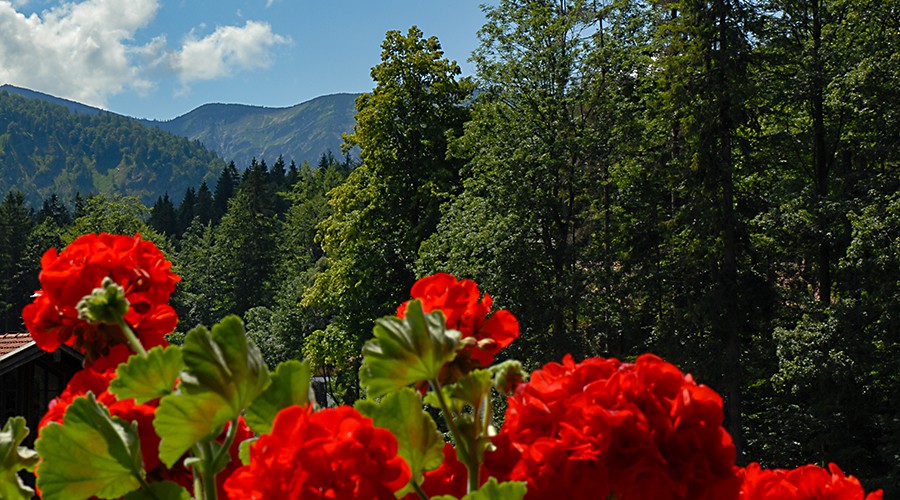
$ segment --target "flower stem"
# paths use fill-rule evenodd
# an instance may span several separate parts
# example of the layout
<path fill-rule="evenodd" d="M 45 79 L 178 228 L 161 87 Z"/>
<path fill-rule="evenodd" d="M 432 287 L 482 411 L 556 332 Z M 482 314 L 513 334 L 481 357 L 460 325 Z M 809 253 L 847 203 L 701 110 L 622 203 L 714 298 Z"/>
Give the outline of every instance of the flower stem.
<path fill-rule="evenodd" d="M 123 334 L 129 346 L 134 353 L 147 357 L 147 353 L 141 343 L 129 325 L 125 322 L 123 318 L 119 317 L 118 319 L 118 323 Z"/>
<path fill-rule="evenodd" d="M 416 481 L 412 480 L 411 479 L 411 483 L 412 485 L 414 490 L 421 500 L 429 500 L 429 498 L 421 488 L 421 487 Z"/>
<path fill-rule="evenodd" d="M 468 473 L 467 494 L 478 489 L 480 467 L 476 457 L 473 453 L 473 443 L 468 442 L 456 424 L 455 420 L 455 416 L 450 410 L 444 397 L 440 383 L 435 379 L 429 382 L 437 396 L 440 405 L 445 419 L 457 445 L 460 449 L 460 453 L 467 468 Z"/>
<path fill-rule="evenodd" d="M 236 435 L 236 431 L 238 422 L 236 418 L 232 420 L 231 419 L 224 443 L 219 449 L 213 458 L 211 464 L 218 464 L 223 455 L 228 453 Z M 216 474 L 221 471 L 216 470 Z"/>
<path fill-rule="evenodd" d="M 429 382 L 437 396 L 445 420 L 457 444 L 463 451 L 463 455 L 468 456 L 468 447 L 459 429 L 456 424 L 454 416 L 450 410 L 443 395 L 442 388 L 438 381 L 436 379 Z"/>
<path fill-rule="evenodd" d="M 212 451 L 212 446 L 210 442 L 205 442 L 200 445 L 204 451 L 203 456 L 204 464 L 202 473 L 203 489 L 203 496 L 204 500 L 217 500 L 217 492 L 216 475 L 214 471 L 212 470 L 215 457 Z"/>
<path fill-rule="evenodd" d="M 156 500 L 160 500 L 157 495 L 152 492 L 150 488 L 151 488 L 145 477 L 141 474 L 134 474 L 140 484 L 142 489 L 145 493 L 151 497 Z"/>

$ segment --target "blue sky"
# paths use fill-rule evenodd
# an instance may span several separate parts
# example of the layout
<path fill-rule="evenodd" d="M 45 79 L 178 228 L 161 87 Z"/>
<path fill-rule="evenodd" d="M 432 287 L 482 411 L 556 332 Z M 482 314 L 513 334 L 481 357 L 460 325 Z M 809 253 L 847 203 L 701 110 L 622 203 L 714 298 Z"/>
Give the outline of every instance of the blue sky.
<path fill-rule="evenodd" d="M 276 107 L 290 106 L 324 94 L 369 91 L 374 85 L 368 72 L 380 59 L 380 45 L 387 30 L 403 31 L 416 24 L 427 36 L 438 36 L 447 57 L 458 62 L 466 75 L 474 71 L 467 59 L 477 44 L 476 32 L 486 20 L 480 6 L 486 0 L 373 0 L 367 1 L 245 0 L 0 0 L 0 84 L 7 83 L 94 105 L 125 115 L 168 120 L 208 102 L 240 103 Z"/>

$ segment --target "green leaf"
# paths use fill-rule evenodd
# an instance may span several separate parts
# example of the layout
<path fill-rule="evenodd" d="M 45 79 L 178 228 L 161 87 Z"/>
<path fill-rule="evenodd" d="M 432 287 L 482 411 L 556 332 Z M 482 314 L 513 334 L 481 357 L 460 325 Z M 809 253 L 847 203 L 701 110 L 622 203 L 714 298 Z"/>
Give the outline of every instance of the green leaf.
<path fill-rule="evenodd" d="M 187 334 L 182 350 L 186 371 L 182 376 L 181 386 L 188 394 L 214 392 L 220 395 L 237 409 L 235 416 L 259 395 L 269 382 L 269 375 L 259 350 L 247 337 L 241 319 L 233 315 L 225 318 L 210 331 L 201 326 L 192 330 Z"/>
<path fill-rule="evenodd" d="M 467 403 L 476 408 L 480 406 L 490 391 L 493 386 L 493 382 L 492 373 L 487 370 L 473 370 L 454 383 L 445 387 L 451 398 Z"/>
<path fill-rule="evenodd" d="M 373 400 L 359 400 L 355 405 L 356 409 L 366 416 L 373 419 L 374 425 L 391 431 L 398 440 L 398 454 L 406 460 L 412 473 L 411 481 L 419 481 L 423 472 L 439 467 L 443 459 L 442 449 L 444 441 L 432 417 L 423 410 L 422 400 L 416 392 L 408 387 L 386 395 L 379 403 Z"/>
<path fill-rule="evenodd" d="M 31 499 L 34 493 L 32 489 L 24 485 L 18 475 L 18 471 L 24 469 L 31 470 L 38 462 L 38 456 L 36 452 L 19 445 L 27 437 L 29 430 L 23 417 L 10 417 L 0 432 L 0 498 L 13 500 L 26 499 Z"/>
<path fill-rule="evenodd" d="M 172 394 L 162 398 L 153 423 L 157 433 L 161 438 L 160 458 L 170 468 L 184 452 L 200 441 L 214 439 L 226 423 L 241 414 L 265 388 L 269 382 L 269 375 L 258 348 L 247 340 L 240 317 L 229 316 L 213 327 L 212 332 L 201 326 L 188 332 L 181 350 L 186 370 L 181 375 L 180 393 Z"/>
<path fill-rule="evenodd" d="M 161 439 L 159 451 L 161 461 L 171 468 L 179 458 L 196 443 L 213 439 L 220 433 L 223 426 L 232 418 L 232 410 L 216 393 L 207 393 L 187 396 L 183 395 L 173 395 L 165 397 L 161 400 L 153 421 L 153 425 Z"/>
<path fill-rule="evenodd" d="M 526 494 L 527 488 L 525 483 L 512 481 L 502 483 L 498 483 L 496 479 L 492 477 L 476 491 L 466 495 L 458 500 L 522 500 Z M 444 495 L 431 498 L 431 500 L 457 500 L 451 495 Z"/>
<path fill-rule="evenodd" d="M 310 403 L 310 390 L 311 370 L 308 362 L 292 360 L 279 364 L 271 378 L 272 382 L 260 396 L 250 405 L 245 415 L 246 422 L 257 434 L 266 434 L 270 432 L 276 414 L 281 410 L 287 407 L 297 405 L 306 405 Z"/>
<path fill-rule="evenodd" d="M 143 465 L 136 425 L 110 415 L 107 409 L 96 401 L 92 393 L 88 393 L 87 397 L 78 397 L 70 405 L 65 414 L 63 424 L 52 423 L 43 428 L 36 443 L 36 448 L 43 461 L 38 466 L 38 486 L 44 499 L 82 499 L 94 496 L 101 498 L 118 498 L 140 487 L 139 478 L 143 477 Z"/>
<path fill-rule="evenodd" d="M 492 374 L 489 370 L 474 370 L 453 383 L 442 387 L 442 392 L 445 401 L 448 406 L 448 410 L 456 414 L 461 414 L 467 404 L 475 408 L 480 407 L 484 398 L 490 391 L 493 385 Z M 429 391 L 424 398 L 425 403 L 437 409 L 442 409 L 441 403 L 435 391 Z"/>
<path fill-rule="evenodd" d="M 368 341 L 363 348 L 363 361 L 360 371 L 360 383 L 368 389 L 369 397 L 378 397 L 405 386 L 438 378 L 441 368 L 455 358 L 460 338 L 459 332 L 446 329 L 444 315 L 438 310 L 425 315 L 420 301 L 413 300 L 408 305 L 405 318 L 387 317 L 377 320 L 374 330 L 375 338 Z"/>
<path fill-rule="evenodd" d="M 170 481 L 164 481 L 162 482 L 155 482 L 150 484 L 148 489 L 141 489 L 130 493 L 125 496 L 123 500 L 192 500 L 192 496 L 185 488 L 178 484 Z"/>
<path fill-rule="evenodd" d="M 119 365 L 116 371 L 116 378 L 111 381 L 109 391 L 119 399 L 133 398 L 137 404 L 142 404 L 148 401 L 168 395 L 172 392 L 178 377 L 183 367 L 181 352 L 179 346 L 169 346 L 165 348 L 158 346 L 150 350 L 146 357 L 137 355 L 129 357 L 127 362 Z"/>
<path fill-rule="evenodd" d="M 239 445 L 239 457 L 243 465 L 250 465 L 251 459 L 250 452 L 250 448 L 258 439 L 258 437 L 254 437 L 242 441 Z"/>

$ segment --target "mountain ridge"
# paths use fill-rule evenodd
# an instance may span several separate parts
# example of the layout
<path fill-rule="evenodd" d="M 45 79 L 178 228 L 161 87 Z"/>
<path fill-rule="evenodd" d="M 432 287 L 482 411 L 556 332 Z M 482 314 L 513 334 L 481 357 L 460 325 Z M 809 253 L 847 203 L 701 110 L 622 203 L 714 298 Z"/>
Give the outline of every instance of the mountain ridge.
<path fill-rule="evenodd" d="M 200 143 L 226 161 L 234 161 L 239 168 L 244 168 L 254 159 L 267 159 L 271 164 L 279 155 L 289 162 L 316 164 L 317 159 L 327 151 L 339 152 L 343 143 L 342 134 L 351 131 L 355 122 L 355 99 L 360 94 L 344 93 L 324 95 L 288 107 L 270 107 L 233 103 L 208 103 L 169 120 L 152 120 L 127 116 L 36 91 L 6 84 L 0 86 L 0 90 L 32 99 L 38 99 L 62 105 L 74 113 L 95 115 L 107 113 L 135 120 L 146 126 L 153 127 Z"/>
<path fill-rule="evenodd" d="M 22 96 L 0 88 L 0 194 L 13 190 L 22 191 L 33 206 L 54 194 L 68 200 L 76 195 L 101 194 L 138 196 L 146 205 L 164 192 L 176 197 L 204 181 L 212 183 L 225 166 L 221 159 L 198 142 L 144 125 L 135 119 L 108 112 L 74 112 L 65 104 L 34 96 Z"/>

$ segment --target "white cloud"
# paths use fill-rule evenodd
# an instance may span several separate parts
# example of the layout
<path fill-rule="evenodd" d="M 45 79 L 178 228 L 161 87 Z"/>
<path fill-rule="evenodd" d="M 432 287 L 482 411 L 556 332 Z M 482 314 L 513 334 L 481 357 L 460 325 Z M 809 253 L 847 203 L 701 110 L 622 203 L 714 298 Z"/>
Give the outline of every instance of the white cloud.
<path fill-rule="evenodd" d="M 137 30 L 145 26 L 155 17 L 158 6 L 157 0 L 132 0 L 128 2 L 117 0 L 91 0 L 78 3 L 66 3 L 27 17 L 21 13 L 8 1 L 0 1 L 0 81 L 36 89 L 96 105 L 104 105 L 107 96 L 120 92 L 127 87 L 144 88 L 151 84 L 140 76 L 139 69 L 131 65 L 129 60 L 130 42 Z"/>
<path fill-rule="evenodd" d="M 201 80 L 209 80 L 224 77 L 235 71 L 267 67 L 272 63 L 268 50 L 276 45 L 289 43 L 291 39 L 273 33 L 270 24 L 256 21 L 247 21 L 243 27 L 231 26 L 220 26 L 212 33 L 199 39 L 192 32 L 187 38 L 181 50 L 169 55 L 170 66 L 184 83 Z"/>
<path fill-rule="evenodd" d="M 159 6 L 159 0 L 86 0 L 78 2 L 67 2 L 27 16 L 16 10 L 28 0 L 0 0 L 0 82 L 29 88 L 103 107 L 110 96 L 126 91 L 142 92 L 153 88 L 157 79 L 175 76 L 184 84 L 194 81 L 226 77 L 240 70 L 262 68 L 271 64 L 270 49 L 276 45 L 288 43 L 290 39 L 273 33 L 270 24 L 250 20 L 243 26 L 221 26 L 207 36 L 197 37 L 192 30 L 181 47 L 173 51 L 168 47 L 166 34 L 159 34 L 146 44 L 135 43 L 135 33 L 149 25 L 156 16 Z"/>

